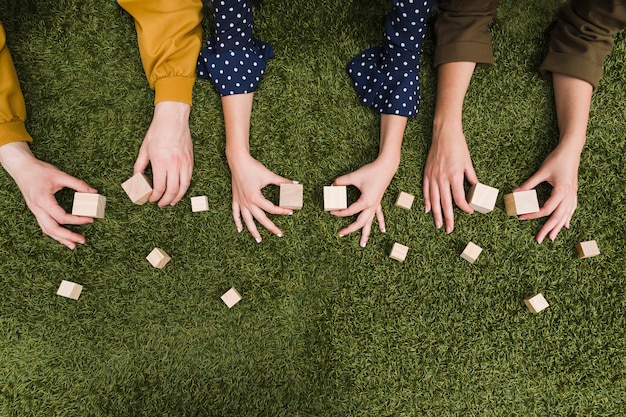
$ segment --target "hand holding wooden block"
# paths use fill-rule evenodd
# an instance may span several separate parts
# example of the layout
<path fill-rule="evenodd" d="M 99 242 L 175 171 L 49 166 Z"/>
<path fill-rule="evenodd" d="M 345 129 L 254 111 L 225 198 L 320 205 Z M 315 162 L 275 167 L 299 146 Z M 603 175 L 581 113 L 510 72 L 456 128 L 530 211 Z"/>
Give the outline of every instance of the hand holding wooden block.
<path fill-rule="evenodd" d="M 289 183 L 285 183 L 280 185 L 279 207 L 291 209 L 296 210 L 302 209 L 303 205 L 303 185 L 294 183 L 290 184 Z"/>
<path fill-rule="evenodd" d="M 83 286 L 63 279 L 60 285 L 56 294 L 64 297 L 72 299 L 77 300 L 82 292 Z"/>
<path fill-rule="evenodd" d="M 498 189 L 479 183 L 477 183 L 470 188 L 468 196 L 468 202 L 473 209 L 484 214 L 493 211 L 495 206 L 499 191 Z"/>
<path fill-rule="evenodd" d="M 106 199 L 104 196 L 97 194 L 75 192 L 72 211 L 73 215 L 97 218 L 105 218 L 105 213 Z"/>
<path fill-rule="evenodd" d="M 240 301 L 242 297 L 241 296 L 235 288 L 230 288 L 226 293 L 221 296 L 222 301 L 230 308 Z"/>
<path fill-rule="evenodd" d="M 145 204 L 148 200 L 153 190 L 151 183 L 147 176 L 141 173 L 137 173 L 123 183 L 122 182 L 122 187 L 126 193 L 133 203 L 140 205 Z"/>
<path fill-rule="evenodd" d="M 154 248 L 153 250 L 146 258 L 152 265 L 153 267 L 161 269 L 172 259 L 169 256 L 166 252 L 159 248 Z"/>
<path fill-rule="evenodd" d="M 408 253 L 409 248 L 406 246 L 398 243 L 394 243 L 389 257 L 400 262 L 402 262 L 405 260 Z"/>
<path fill-rule="evenodd" d="M 540 293 L 524 299 L 524 302 L 530 311 L 535 314 L 540 312 L 549 306 L 548 302 L 545 299 L 543 295 Z"/>
<path fill-rule="evenodd" d="M 477 259 L 481 253 L 483 249 L 472 242 L 470 241 L 460 256 L 464 259 L 473 264 Z"/>
<path fill-rule="evenodd" d="M 347 190 L 346 186 L 324 186 L 324 211 L 342 210 L 347 208 Z"/>
<path fill-rule="evenodd" d="M 596 240 L 590 240 L 592 241 L 587 241 L 576 244 L 576 248 L 580 259 L 592 257 L 601 254 L 597 244 Z"/>
<path fill-rule="evenodd" d="M 412 206 L 415 196 L 405 192 L 400 192 L 397 198 L 395 205 L 406 210 L 410 210 Z"/>
<path fill-rule="evenodd" d="M 208 197 L 206 196 L 194 196 L 196 197 L 191 197 L 191 202 L 192 212 L 195 212 L 208 211 Z"/>
<path fill-rule="evenodd" d="M 525 214 L 538 212 L 540 210 L 538 202 L 536 190 L 531 190 L 511 193 L 504 196 L 505 207 L 507 215 L 512 216 Z"/>

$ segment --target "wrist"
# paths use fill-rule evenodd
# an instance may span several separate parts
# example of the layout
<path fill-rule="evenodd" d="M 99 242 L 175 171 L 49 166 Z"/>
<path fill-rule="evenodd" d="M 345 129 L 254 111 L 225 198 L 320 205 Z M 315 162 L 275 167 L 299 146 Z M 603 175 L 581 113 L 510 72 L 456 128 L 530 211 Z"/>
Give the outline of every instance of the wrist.
<path fill-rule="evenodd" d="M 153 118 L 167 118 L 188 123 L 190 112 L 191 107 L 188 103 L 173 101 L 161 101 L 156 104 L 154 108 L 154 114 Z"/>
<path fill-rule="evenodd" d="M 35 158 L 30 149 L 28 143 L 21 141 L 19 142 L 11 142 L 4 145 L 0 146 L 0 163 L 12 176 L 12 171 L 18 167 L 23 166 L 24 161 Z"/>

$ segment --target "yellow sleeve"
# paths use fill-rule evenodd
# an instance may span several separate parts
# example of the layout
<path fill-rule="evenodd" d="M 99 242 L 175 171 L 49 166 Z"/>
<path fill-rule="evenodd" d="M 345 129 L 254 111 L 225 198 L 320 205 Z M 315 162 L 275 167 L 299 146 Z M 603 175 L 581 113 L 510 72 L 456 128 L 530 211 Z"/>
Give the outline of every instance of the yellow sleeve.
<path fill-rule="evenodd" d="M 6 34 L 3 26 L 0 23 L 0 132 L 0 146 L 12 142 L 25 141 L 32 142 L 32 138 L 27 132 L 25 127 L 26 111 L 25 104 L 11 56 L 6 45 Z"/>
<path fill-rule="evenodd" d="M 193 85 L 196 77 L 196 66 L 202 40 L 202 0 L 118 0 L 118 4 L 128 12 L 134 19 L 137 32 L 140 54 L 145 72 L 151 88 L 155 90 L 155 104 L 162 101 L 177 101 L 187 103 L 191 105 Z"/>

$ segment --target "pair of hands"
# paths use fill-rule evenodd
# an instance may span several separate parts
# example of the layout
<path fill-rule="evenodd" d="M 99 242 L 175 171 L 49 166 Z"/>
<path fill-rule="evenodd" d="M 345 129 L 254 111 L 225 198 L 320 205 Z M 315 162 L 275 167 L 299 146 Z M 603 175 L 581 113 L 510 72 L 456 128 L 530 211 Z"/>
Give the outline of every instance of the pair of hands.
<path fill-rule="evenodd" d="M 266 213 L 285 215 L 293 214 L 292 210 L 276 206 L 262 195 L 261 189 L 270 184 L 279 185 L 285 183 L 292 183 L 292 180 L 277 175 L 249 155 L 245 156 L 236 160 L 229 161 L 232 175 L 233 202 L 232 207 L 235 224 L 239 233 L 243 230 L 242 218 L 248 230 L 257 242 L 261 242 L 261 237 L 255 223 L 255 219 L 268 230 L 277 236 L 282 237 L 282 231 L 267 217 Z M 358 230 L 362 229 L 360 244 L 363 248 L 368 241 L 373 220 L 376 217 L 380 230 L 385 233 L 385 223 L 381 205 L 382 197 L 398 167 L 379 159 L 362 167 L 356 171 L 340 177 L 335 180 L 333 185 L 340 186 L 354 185 L 362 192 L 360 198 L 346 209 L 329 212 L 337 217 L 345 217 L 359 214 L 354 222 L 345 228 L 339 231 L 339 236 L 344 236 Z"/>
<path fill-rule="evenodd" d="M 67 174 L 50 164 L 37 159 L 32 153 L 26 142 L 14 142 L 0 146 L 0 162 L 12 177 L 22 193 L 27 205 L 36 218 L 43 232 L 72 250 L 79 244 L 85 244 L 84 236 L 66 229 L 60 225 L 79 225 L 93 223 L 93 218 L 72 215 L 65 212 L 55 199 L 55 194 L 63 188 L 69 188 L 78 192 L 97 193 L 95 189 L 85 182 Z M 153 120 L 141 147 L 133 172 L 143 172 L 149 163 L 153 166 L 153 193 L 148 201 L 152 202 L 158 201 L 159 207 L 176 204 L 184 195 L 190 183 L 193 166 L 193 149 L 188 122 L 190 106 L 184 103 L 172 102 L 161 102 L 156 105 Z"/>
<path fill-rule="evenodd" d="M 442 227 L 445 220 L 445 231 L 450 234 L 454 228 L 453 202 L 463 211 L 470 214 L 474 211 L 466 200 L 464 186 L 465 178 L 472 185 L 478 182 L 463 132 L 457 130 L 450 132 L 443 132 L 434 135 L 432 144 L 426 163 L 423 184 L 425 211 L 432 212 L 436 228 Z M 553 241 L 564 226 L 569 229 L 571 219 L 577 207 L 578 171 L 580 159 L 580 151 L 568 148 L 567 141 L 563 141 L 547 157 L 539 170 L 514 191 L 525 191 L 535 188 L 539 183 L 547 182 L 553 187 L 551 195 L 539 212 L 520 216 L 521 221 L 551 216 L 535 237 L 539 244 L 548 236 Z"/>

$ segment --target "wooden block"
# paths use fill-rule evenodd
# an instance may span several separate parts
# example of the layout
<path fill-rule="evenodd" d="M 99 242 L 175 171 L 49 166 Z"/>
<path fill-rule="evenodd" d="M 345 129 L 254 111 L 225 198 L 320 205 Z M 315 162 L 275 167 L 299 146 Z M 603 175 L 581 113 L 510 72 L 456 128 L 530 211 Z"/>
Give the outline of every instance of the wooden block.
<path fill-rule="evenodd" d="M 407 255 L 408 251 L 408 247 L 398 243 L 394 243 L 391 252 L 389 256 L 393 259 L 402 262 L 404 261 Z"/>
<path fill-rule="evenodd" d="M 545 299 L 543 295 L 540 293 L 524 299 L 524 302 L 528 308 L 532 313 L 538 313 L 550 306 Z"/>
<path fill-rule="evenodd" d="M 303 205 L 303 184 L 281 184 L 280 188 L 279 207 L 288 208 L 288 209 L 297 210 L 302 209 Z"/>
<path fill-rule="evenodd" d="M 477 183 L 470 188 L 468 198 L 468 202 L 473 209 L 481 213 L 488 213 L 494 210 L 499 191 L 498 189 L 479 183 Z"/>
<path fill-rule="evenodd" d="M 324 186 L 324 211 L 341 210 L 347 208 L 347 190 L 346 186 Z"/>
<path fill-rule="evenodd" d="M 540 210 L 537 197 L 536 190 L 531 190 L 511 193 L 504 196 L 505 207 L 507 215 L 512 216 L 538 212 Z"/>
<path fill-rule="evenodd" d="M 83 193 L 75 192 L 72 211 L 73 215 L 97 218 L 105 218 L 105 213 L 106 199 L 103 195 L 88 193 Z"/>
<path fill-rule="evenodd" d="M 77 300 L 82 292 L 83 286 L 63 279 L 60 285 L 56 294 L 64 297 L 72 299 Z"/>
<path fill-rule="evenodd" d="M 191 204 L 192 212 L 195 212 L 208 211 L 208 197 L 206 196 L 194 196 L 196 197 L 191 197 Z"/>
<path fill-rule="evenodd" d="M 601 254 L 597 244 L 595 240 L 581 242 L 576 244 L 576 248 L 580 259 L 592 257 Z"/>
<path fill-rule="evenodd" d="M 477 259 L 481 253 L 483 249 L 472 242 L 470 241 L 460 256 L 464 259 L 473 264 Z"/>
<path fill-rule="evenodd" d="M 123 183 L 122 182 L 122 187 L 126 193 L 133 203 L 140 205 L 142 205 L 147 202 L 153 190 L 151 183 L 147 176 L 141 173 L 137 173 L 129 179 Z"/>
<path fill-rule="evenodd" d="M 226 293 L 221 296 L 222 301 L 230 308 L 240 301 L 242 297 L 241 296 L 237 291 L 235 288 L 230 288 Z"/>
<path fill-rule="evenodd" d="M 400 192 L 397 198 L 395 205 L 398 207 L 408 210 L 410 210 L 414 200 L 415 196 L 407 193 L 405 192 Z"/>
<path fill-rule="evenodd" d="M 153 250 L 146 258 L 153 266 L 153 267 L 161 269 L 169 262 L 171 258 L 169 256 L 166 252 L 159 248 L 154 248 Z"/>

